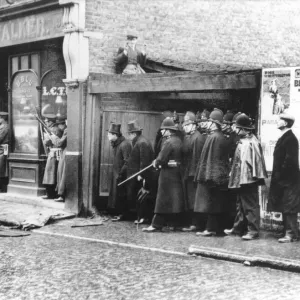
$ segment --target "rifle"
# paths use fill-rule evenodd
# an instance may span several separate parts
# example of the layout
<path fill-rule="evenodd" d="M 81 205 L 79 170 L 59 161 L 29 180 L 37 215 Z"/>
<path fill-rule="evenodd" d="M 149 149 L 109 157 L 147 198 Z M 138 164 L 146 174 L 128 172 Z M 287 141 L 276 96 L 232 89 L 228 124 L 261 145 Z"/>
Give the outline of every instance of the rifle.
<path fill-rule="evenodd" d="M 117 186 L 121 186 L 123 184 L 139 175 L 148 169 L 152 167 L 152 164 L 151 164 L 148 166 L 136 173 L 131 176 L 117 185 Z"/>

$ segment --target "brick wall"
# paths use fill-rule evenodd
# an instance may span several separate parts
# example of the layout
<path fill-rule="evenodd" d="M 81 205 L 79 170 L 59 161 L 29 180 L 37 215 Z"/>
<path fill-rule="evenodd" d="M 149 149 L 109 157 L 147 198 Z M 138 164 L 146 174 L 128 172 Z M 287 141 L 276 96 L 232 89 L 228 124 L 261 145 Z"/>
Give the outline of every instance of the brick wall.
<path fill-rule="evenodd" d="M 145 42 L 148 46 L 148 56 L 153 59 L 171 59 L 189 63 L 205 61 L 212 63 L 223 64 L 247 65 L 251 67 L 292 66 L 300 65 L 300 49 L 298 39 L 300 28 L 299 16 L 300 12 L 300 1 L 288 0 L 261 1 L 237 0 L 215 0 L 211 1 L 193 0 L 87 0 L 86 30 L 99 34 L 90 38 L 90 70 L 94 72 L 115 73 L 113 59 L 119 46 L 124 46 L 126 34 L 133 32 L 139 36 L 139 44 Z"/>

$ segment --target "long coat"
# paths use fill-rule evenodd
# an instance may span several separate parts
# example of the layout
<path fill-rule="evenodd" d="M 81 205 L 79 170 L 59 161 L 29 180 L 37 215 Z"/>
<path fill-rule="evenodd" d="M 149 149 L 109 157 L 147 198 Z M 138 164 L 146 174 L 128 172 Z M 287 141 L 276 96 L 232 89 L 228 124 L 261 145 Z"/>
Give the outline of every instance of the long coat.
<path fill-rule="evenodd" d="M 183 171 L 184 189 L 185 195 L 185 199 L 187 202 L 187 207 L 191 210 L 194 208 L 195 196 L 197 185 L 194 181 L 194 175 L 195 177 L 197 167 L 201 154 L 206 138 L 197 130 L 192 133 L 184 135 L 183 146 L 183 163 L 182 167 Z"/>
<path fill-rule="evenodd" d="M 132 150 L 127 163 L 127 178 L 148 166 L 153 162 L 154 158 L 154 152 L 150 141 L 146 139 L 143 135 L 138 135 L 132 142 Z M 137 181 L 137 178 L 134 178 L 127 183 L 127 190 L 128 200 L 132 209 L 136 204 L 137 193 L 141 187 L 141 183 Z M 148 182 L 152 181 L 151 180 L 151 175 L 152 173 L 150 169 L 140 175 Z"/>
<path fill-rule="evenodd" d="M 232 163 L 229 182 L 229 188 L 235 189 L 240 188 L 245 185 L 250 184 L 256 183 L 260 185 L 264 184 L 267 177 L 267 175 L 263 153 L 262 148 L 260 143 L 252 133 L 250 136 L 242 137 L 238 143 Z"/>
<path fill-rule="evenodd" d="M 54 141 L 54 146 L 58 148 L 61 148 L 61 153 L 57 169 L 57 181 L 56 190 L 59 196 L 60 195 L 65 195 L 66 183 L 66 174 L 65 169 L 66 166 L 65 159 L 67 147 L 67 128 L 65 128 L 62 137 L 60 138 L 57 137 Z"/>
<path fill-rule="evenodd" d="M 270 188 L 268 202 L 268 210 L 285 213 L 296 213 L 300 212 L 300 185 L 299 162 L 299 146 L 297 138 L 291 130 L 287 130 L 278 140 L 275 147 L 273 155 L 273 167 Z"/>
<path fill-rule="evenodd" d="M 155 162 L 156 166 L 161 168 L 158 181 L 158 191 L 156 199 L 155 212 L 159 214 L 164 214 L 179 213 L 184 211 L 184 196 L 182 180 L 182 174 L 181 170 L 180 165 L 182 161 L 182 142 L 179 136 L 173 135 L 166 139 L 158 156 Z M 178 166 L 174 167 L 167 166 L 170 160 L 175 160 L 178 164 Z"/>
<path fill-rule="evenodd" d="M 56 185 L 57 181 L 57 170 L 58 164 L 56 152 L 50 150 L 55 147 L 51 139 L 46 135 L 46 136 L 43 142 L 44 142 L 45 146 L 49 148 L 50 151 L 49 151 L 46 163 L 43 180 L 43 184 L 48 185 Z M 57 124 L 54 123 L 49 126 L 49 128 L 51 131 L 56 137 L 61 138 L 63 133 L 63 131 L 59 129 Z"/>
<path fill-rule="evenodd" d="M 8 175 L 7 168 L 7 155 L 4 154 L 4 149 L 1 145 L 0 147 L 0 178 L 9 176 Z M 3 123 L 1 124 L 0 125 L 0 144 L 8 144 L 9 131 L 9 127 L 7 123 Z"/>
<path fill-rule="evenodd" d="M 198 183 L 196 194 L 194 210 L 195 212 L 208 213 L 219 213 L 229 211 L 229 204 L 228 193 L 223 193 L 227 188 L 229 176 L 229 151 L 228 142 L 221 131 L 217 130 L 210 134 L 207 138 L 200 157 L 198 172 L 195 177 Z"/>
<path fill-rule="evenodd" d="M 118 209 L 123 206 L 126 199 L 126 184 L 119 187 L 116 185 L 120 182 L 126 179 L 127 173 L 127 161 L 130 155 L 132 148 L 130 141 L 121 136 L 115 141 L 111 143 L 112 147 L 113 147 L 114 157 L 112 175 L 111 181 L 110 192 L 108 199 L 108 208 Z"/>

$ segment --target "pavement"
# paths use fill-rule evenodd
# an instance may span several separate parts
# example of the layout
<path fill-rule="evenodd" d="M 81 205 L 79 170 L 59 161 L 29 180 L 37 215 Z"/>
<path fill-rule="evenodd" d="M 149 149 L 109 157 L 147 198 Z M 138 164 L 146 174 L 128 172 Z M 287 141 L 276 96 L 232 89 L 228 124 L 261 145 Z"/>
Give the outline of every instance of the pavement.
<path fill-rule="evenodd" d="M 52 217 L 52 222 L 48 222 L 42 228 L 34 230 L 35 233 L 51 236 L 59 236 L 67 238 L 82 239 L 87 241 L 136 249 L 142 249 L 157 252 L 181 255 L 192 255 L 236 262 L 241 263 L 247 266 L 258 266 L 300 273 L 300 251 L 299 242 L 284 244 L 278 243 L 277 238 L 278 232 L 262 230 L 258 240 L 248 241 L 244 241 L 239 237 L 222 236 L 218 237 L 204 237 L 196 236 L 195 233 L 178 232 L 174 232 L 165 227 L 162 232 L 150 233 L 146 233 L 141 230 L 147 225 L 141 225 L 137 226 L 130 221 L 112 222 L 109 216 L 100 216 L 93 219 L 74 218 L 74 214 L 61 210 L 47 207 L 35 206 L 25 203 L 16 203 L 12 201 L 6 201 L 0 200 L 0 224 L 9 225 L 20 223 L 34 215 L 46 215 L 57 216 L 56 220 Z"/>

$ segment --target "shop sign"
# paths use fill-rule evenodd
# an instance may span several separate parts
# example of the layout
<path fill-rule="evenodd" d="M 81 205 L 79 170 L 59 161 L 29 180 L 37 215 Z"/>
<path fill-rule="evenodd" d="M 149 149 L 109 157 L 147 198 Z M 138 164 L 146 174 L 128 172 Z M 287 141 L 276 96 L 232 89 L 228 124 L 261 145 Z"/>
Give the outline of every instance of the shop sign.
<path fill-rule="evenodd" d="M 42 89 L 42 96 L 65 96 L 66 94 L 66 87 L 51 87 L 49 90 L 47 86 L 43 86 Z"/>
<path fill-rule="evenodd" d="M 41 40 L 63 36 L 64 35 L 63 30 L 62 22 L 63 14 L 63 9 L 56 10 L 28 16 L 12 20 L 6 21 L 0 23 L 0 41 L 1 47 Z"/>
<path fill-rule="evenodd" d="M 277 128 L 277 122 L 280 114 L 285 111 L 294 116 L 296 120 L 292 129 L 300 142 L 300 67 L 295 67 L 291 68 L 277 68 L 263 69 L 262 80 L 261 109 L 260 129 L 261 143 L 263 148 L 267 171 L 272 171 L 273 161 L 273 154 L 276 143 L 280 135 L 280 131 Z"/>

